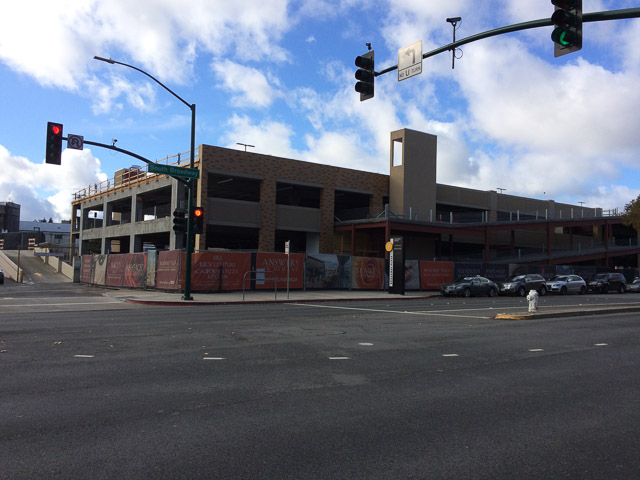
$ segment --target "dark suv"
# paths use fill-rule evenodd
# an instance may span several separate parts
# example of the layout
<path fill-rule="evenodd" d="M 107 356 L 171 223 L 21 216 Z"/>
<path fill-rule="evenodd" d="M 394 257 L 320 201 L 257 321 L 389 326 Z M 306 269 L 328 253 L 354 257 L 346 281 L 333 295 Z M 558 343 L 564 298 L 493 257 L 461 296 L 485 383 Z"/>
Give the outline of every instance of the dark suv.
<path fill-rule="evenodd" d="M 615 291 L 621 293 L 625 293 L 626 289 L 626 278 L 620 273 L 603 273 L 599 274 L 596 274 L 588 284 L 588 290 L 591 292 L 595 292 L 606 293 L 610 291 Z"/>
<path fill-rule="evenodd" d="M 499 283 L 499 294 L 514 294 L 523 297 L 531 290 L 536 290 L 541 296 L 546 295 L 547 291 L 545 278 L 538 274 L 523 274 L 519 275 L 515 275 L 502 282 Z"/>

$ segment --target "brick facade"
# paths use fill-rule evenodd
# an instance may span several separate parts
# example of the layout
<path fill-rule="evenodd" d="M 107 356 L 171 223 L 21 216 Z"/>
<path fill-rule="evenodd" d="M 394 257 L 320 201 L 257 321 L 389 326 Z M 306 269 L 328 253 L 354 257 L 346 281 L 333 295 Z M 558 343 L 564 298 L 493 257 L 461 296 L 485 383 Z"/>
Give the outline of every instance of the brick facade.
<path fill-rule="evenodd" d="M 278 181 L 304 182 L 322 185 L 320 203 L 321 228 L 319 236 L 320 253 L 333 253 L 335 191 L 342 189 L 372 193 L 369 208 L 371 214 L 379 214 L 384 208 L 383 197 L 387 196 L 389 191 L 389 176 L 337 167 L 230 149 L 206 145 L 202 145 L 199 152 L 201 176 L 197 204 L 206 205 L 208 176 L 210 171 L 249 175 L 261 178 L 260 197 L 260 214 L 261 222 L 259 236 L 259 251 L 274 251 L 276 223 L 276 185 Z M 197 249 L 205 249 L 207 244 L 205 235 L 200 235 L 197 244 Z"/>

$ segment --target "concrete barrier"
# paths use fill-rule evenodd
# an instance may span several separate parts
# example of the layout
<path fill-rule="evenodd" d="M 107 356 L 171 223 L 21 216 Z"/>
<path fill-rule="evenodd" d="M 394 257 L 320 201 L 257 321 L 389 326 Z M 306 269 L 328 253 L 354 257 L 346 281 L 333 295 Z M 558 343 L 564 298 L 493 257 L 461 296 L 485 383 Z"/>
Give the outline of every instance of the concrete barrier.
<path fill-rule="evenodd" d="M 18 272 L 18 268 L 16 264 L 6 256 L 4 252 L 0 251 L 0 269 L 2 269 L 4 273 L 5 277 L 10 278 L 19 283 L 22 283 L 23 274 L 23 270 L 21 268 Z"/>

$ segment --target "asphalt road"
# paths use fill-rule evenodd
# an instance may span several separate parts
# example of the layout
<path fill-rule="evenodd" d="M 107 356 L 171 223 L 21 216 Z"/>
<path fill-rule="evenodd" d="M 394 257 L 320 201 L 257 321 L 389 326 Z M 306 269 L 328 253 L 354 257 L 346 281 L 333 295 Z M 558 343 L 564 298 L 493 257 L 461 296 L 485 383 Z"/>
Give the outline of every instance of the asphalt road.
<path fill-rule="evenodd" d="M 73 310 L 0 308 L 0 405 L 0 471 L 3 478 L 177 478 L 264 479 L 445 478 L 457 479 L 570 478 L 640 479 L 640 315 L 628 314 L 517 322 L 497 321 L 482 315 L 450 313 L 491 307 L 489 299 L 455 300 L 451 302 L 383 302 L 249 306 L 155 307 L 108 304 Z"/>

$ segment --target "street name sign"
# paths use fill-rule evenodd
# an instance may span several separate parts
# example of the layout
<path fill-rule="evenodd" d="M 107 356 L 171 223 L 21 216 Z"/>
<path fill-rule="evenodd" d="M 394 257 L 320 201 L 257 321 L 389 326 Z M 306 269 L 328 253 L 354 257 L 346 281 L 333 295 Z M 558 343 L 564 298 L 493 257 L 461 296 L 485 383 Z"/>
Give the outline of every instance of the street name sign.
<path fill-rule="evenodd" d="M 149 163 L 148 166 L 148 171 L 151 173 L 163 174 L 178 177 L 197 179 L 199 178 L 199 169 L 183 167 L 177 167 L 168 165 L 164 165 L 155 163 Z"/>
<path fill-rule="evenodd" d="M 423 56 L 422 49 L 422 39 L 408 46 L 398 49 L 398 82 L 419 74 L 422 73 L 422 60 Z"/>

